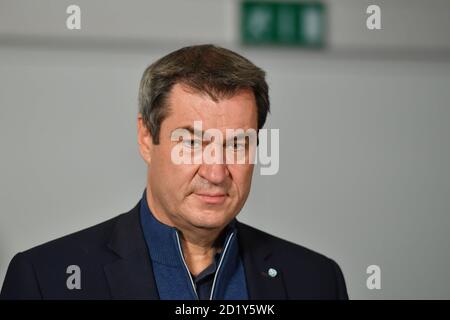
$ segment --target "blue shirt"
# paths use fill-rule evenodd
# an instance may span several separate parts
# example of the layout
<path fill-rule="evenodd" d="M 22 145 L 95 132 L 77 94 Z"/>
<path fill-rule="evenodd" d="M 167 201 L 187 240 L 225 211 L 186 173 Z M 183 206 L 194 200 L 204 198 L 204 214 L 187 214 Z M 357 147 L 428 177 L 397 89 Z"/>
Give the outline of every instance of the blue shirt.
<path fill-rule="evenodd" d="M 248 295 L 244 270 L 238 247 L 236 223 L 235 219 L 226 227 L 223 236 L 223 251 L 215 255 L 212 264 L 195 277 L 190 273 L 183 256 L 179 231 L 175 228 L 161 223 L 154 217 L 149 208 L 146 197 L 146 190 L 144 190 L 140 206 L 140 217 L 142 228 L 151 259 L 155 280 L 160 298 L 164 300 L 235 299 L 235 300 L 248 299 Z"/>
<path fill-rule="evenodd" d="M 218 266 L 220 259 L 221 253 L 216 253 L 214 257 L 213 262 L 206 268 L 196 276 L 191 275 L 193 278 L 199 300 L 208 300 L 210 297 L 211 290 L 214 280 L 214 276 Z"/>

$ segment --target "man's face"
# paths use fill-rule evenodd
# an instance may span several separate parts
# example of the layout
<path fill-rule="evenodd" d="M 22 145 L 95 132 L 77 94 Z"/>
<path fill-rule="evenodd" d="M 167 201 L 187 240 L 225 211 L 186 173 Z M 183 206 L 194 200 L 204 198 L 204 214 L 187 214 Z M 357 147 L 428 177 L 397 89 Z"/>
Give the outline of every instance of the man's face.
<path fill-rule="evenodd" d="M 172 149 L 181 142 L 171 139 L 172 134 L 177 128 L 194 127 L 194 121 L 202 121 L 202 131 L 212 128 L 218 129 L 222 132 L 224 144 L 228 138 L 226 134 L 226 129 L 250 129 L 257 130 L 257 109 L 254 94 L 250 89 L 238 91 L 232 98 L 224 98 L 215 103 L 208 95 L 196 93 L 180 84 L 175 84 L 172 89 L 168 99 L 170 110 L 169 114 L 161 124 L 159 145 L 154 145 L 141 120 L 138 121 L 140 151 L 142 156 L 149 166 L 148 177 L 147 196 L 150 207 L 154 214 L 161 222 L 181 228 L 196 229 L 220 229 L 227 225 L 239 212 L 243 206 L 249 194 L 254 165 L 247 160 L 245 164 L 235 163 L 227 163 L 226 159 L 221 163 L 177 164 L 171 159 Z M 183 143 L 183 152 L 194 152 L 194 148 L 185 148 L 187 143 Z M 211 142 L 203 137 L 203 149 Z M 221 195 L 223 196 L 209 197 L 203 195 Z M 226 145 L 222 152 L 226 153 Z M 192 135 L 192 139 L 197 138 Z"/>

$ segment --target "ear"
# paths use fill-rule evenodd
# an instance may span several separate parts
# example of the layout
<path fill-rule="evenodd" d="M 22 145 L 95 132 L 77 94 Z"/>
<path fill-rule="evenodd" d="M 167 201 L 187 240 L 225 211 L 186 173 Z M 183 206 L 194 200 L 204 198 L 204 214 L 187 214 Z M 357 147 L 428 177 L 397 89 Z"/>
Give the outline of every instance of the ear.
<path fill-rule="evenodd" d="M 143 118 L 141 113 L 139 113 L 137 118 L 138 140 L 139 149 L 141 156 L 145 162 L 150 166 L 152 150 L 153 146 L 153 142 L 152 137 L 150 132 L 145 125 L 144 122 Z"/>

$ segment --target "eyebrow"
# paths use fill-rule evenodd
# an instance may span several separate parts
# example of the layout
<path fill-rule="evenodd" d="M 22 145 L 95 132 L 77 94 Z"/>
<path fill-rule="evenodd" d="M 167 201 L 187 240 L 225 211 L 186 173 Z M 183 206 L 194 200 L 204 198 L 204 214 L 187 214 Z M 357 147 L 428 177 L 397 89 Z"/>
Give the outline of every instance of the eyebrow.
<path fill-rule="evenodd" d="M 191 125 L 187 125 L 185 126 L 179 127 L 172 131 L 175 131 L 180 129 L 184 129 L 188 131 L 193 135 L 195 136 L 198 131 L 199 130 L 195 131 L 194 129 Z M 235 135 L 229 139 L 224 142 L 226 142 L 231 141 L 237 138 L 238 139 L 240 139 L 246 136 L 245 129 L 243 133 L 241 132 Z M 202 130 L 201 133 L 202 138 L 204 136 L 205 130 Z"/>
<path fill-rule="evenodd" d="M 189 125 L 186 126 L 180 127 L 179 127 L 174 130 L 175 131 L 181 129 L 183 129 L 188 130 L 191 134 L 196 135 L 194 134 L 198 133 L 198 129 L 196 132 L 193 127 Z M 202 137 L 204 134 L 204 130 L 202 130 L 201 133 Z"/>

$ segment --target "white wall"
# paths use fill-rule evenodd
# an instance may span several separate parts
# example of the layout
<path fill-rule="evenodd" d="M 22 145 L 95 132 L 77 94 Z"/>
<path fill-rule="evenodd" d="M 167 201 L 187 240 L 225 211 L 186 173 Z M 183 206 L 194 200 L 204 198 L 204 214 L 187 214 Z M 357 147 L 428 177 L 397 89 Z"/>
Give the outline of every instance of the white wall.
<path fill-rule="evenodd" d="M 171 1 L 136 1 L 126 7 L 118 1 L 79 1 L 86 27 L 78 34 L 67 33 L 60 15 L 71 1 L 0 1 L 0 284 L 14 253 L 102 221 L 130 209 L 137 203 L 145 185 L 145 165 L 138 155 L 135 122 L 138 84 L 144 68 L 155 59 L 186 43 L 213 42 L 237 50 L 268 71 L 273 110 L 266 127 L 280 129 L 280 172 L 274 176 L 255 175 L 252 193 L 241 215 L 241 220 L 335 258 L 343 269 L 351 298 L 450 298 L 447 271 L 450 267 L 449 241 L 450 137 L 450 78 L 449 39 L 444 36 L 450 28 L 448 16 L 450 1 L 381 1 L 384 29 L 378 35 L 361 28 L 360 1 L 330 1 L 330 16 L 334 32 L 330 36 L 331 50 L 321 53 L 271 48 L 251 49 L 238 46 L 235 27 L 237 2 L 215 1 Z M 365 286 L 365 268 L 372 263 L 382 268 L 382 290 L 370 291 Z M 414 17 L 422 19 L 419 25 L 413 23 Z M 401 17 L 395 22 L 394 9 Z"/>

